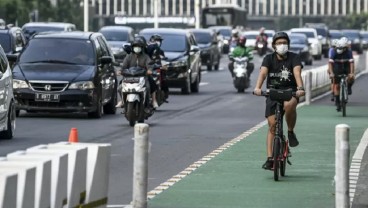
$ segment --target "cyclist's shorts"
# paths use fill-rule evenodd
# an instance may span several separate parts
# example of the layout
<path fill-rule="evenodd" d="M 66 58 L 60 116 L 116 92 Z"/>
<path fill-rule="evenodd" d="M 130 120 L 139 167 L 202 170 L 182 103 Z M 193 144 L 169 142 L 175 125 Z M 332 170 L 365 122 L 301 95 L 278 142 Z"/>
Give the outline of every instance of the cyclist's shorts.
<path fill-rule="evenodd" d="M 265 116 L 266 118 L 272 115 L 275 115 L 276 105 L 276 101 L 271 100 L 268 96 L 266 99 L 266 103 Z M 299 104 L 299 98 L 297 97 L 292 97 L 296 99 Z"/>

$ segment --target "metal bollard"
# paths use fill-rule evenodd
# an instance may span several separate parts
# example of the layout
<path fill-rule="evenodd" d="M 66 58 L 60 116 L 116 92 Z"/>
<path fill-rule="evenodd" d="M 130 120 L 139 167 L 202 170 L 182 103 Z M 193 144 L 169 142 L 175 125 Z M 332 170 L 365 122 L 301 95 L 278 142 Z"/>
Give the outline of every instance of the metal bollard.
<path fill-rule="evenodd" d="M 305 103 L 306 105 L 310 105 L 312 96 L 312 73 L 313 72 L 309 71 L 307 73 L 306 71 L 305 82 Z"/>
<path fill-rule="evenodd" d="M 148 124 L 139 123 L 134 126 L 134 156 L 133 179 L 133 199 L 132 203 L 134 208 L 147 208 L 147 192 L 148 170 L 148 152 L 149 144 L 148 140 L 149 126 Z"/>
<path fill-rule="evenodd" d="M 340 124 L 335 126 L 335 143 L 336 141 L 335 150 L 335 175 L 336 173 L 335 180 L 336 178 L 335 187 L 335 208 L 348 208 L 350 204 L 349 193 L 349 156 L 350 152 L 349 139 L 349 131 L 350 127 L 345 124 Z"/>

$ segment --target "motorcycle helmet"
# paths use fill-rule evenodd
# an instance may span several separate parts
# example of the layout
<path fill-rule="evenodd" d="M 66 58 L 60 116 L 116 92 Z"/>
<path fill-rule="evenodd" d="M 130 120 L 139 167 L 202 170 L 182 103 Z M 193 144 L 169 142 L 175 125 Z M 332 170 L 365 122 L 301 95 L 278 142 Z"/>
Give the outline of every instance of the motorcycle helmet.
<path fill-rule="evenodd" d="M 141 53 L 144 49 L 145 51 L 145 48 L 146 44 L 142 38 L 138 37 L 136 37 L 133 41 L 131 45 L 132 49 L 133 47 L 133 52 L 139 54 L 137 53 Z"/>
<path fill-rule="evenodd" d="M 339 54 L 343 53 L 346 48 L 347 48 L 349 44 L 349 40 L 345 37 L 340 38 L 337 42 L 336 47 L 336 52 Z"/>
<path fill-rule="evenodd" d="M 163 41 L 163 40 L 162 36 L 158 34 L 155 34 L 151 36 L 150 40 L 151 42 L 158 41 Z"/>
<path fill-rule="evenodd" d="M 290 40 L 288 34 L 285 32 L 276 32 L 273 37 L 272 41 L 272 45 L 274 46 L 276 41 L 277 40 L 282 38 L 287 40 L 289 48 L 290 46 Z"/>
<path fill-rule="evenodd" d="M 246 37 L 242 36 L 238 39 L 238 45 L 243 46 L 245 47 L 246 39 Z"/>

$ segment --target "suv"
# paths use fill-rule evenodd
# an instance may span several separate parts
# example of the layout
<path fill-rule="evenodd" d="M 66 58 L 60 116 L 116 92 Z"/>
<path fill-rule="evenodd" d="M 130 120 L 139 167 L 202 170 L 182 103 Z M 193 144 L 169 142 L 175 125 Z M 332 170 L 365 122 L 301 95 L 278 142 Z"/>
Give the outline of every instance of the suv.
<path fill-rule="evenodd" d="M 134 38 L 134 33 L 132 28 L 127 26 L 105 26 L 101 28 L 100 28 L 99 32 L 103 34 L 109 45 L 110 46 L 115 58 L 118 62 L 122 62 L 126 55 L 127 55 L 123 48 L 123 46 L 129 44 Z"/>
<path fill-rule="evenodd" d="M 24 24 L 22 27 L 22 29 L 25 35 L 27 42 L 32 36 L 33 35 L 42 32 L 48 32 L 53 31 L 60 32 L 64 31 L 69 32 L 74 31 L 76 30 L 76 26 L 74 24 L 61 22 L 31 22 Z"/>
<path fill-rule="evenodd" d="M 16 99 L 17 116 L 20 110 L 25 110 L 28 112 L 36 112 L 40 111 L 53 112 L 87 112 L 89 117 L 96 118 L 100 118 L 103 113 L 108 114 L 115 114 L 116 110 L 115 106 L 117 99 L 117 80 L 114 66 L 116 65 L 114 57 L 104 37 L 101 33 L 87 32 L 70 32 L 64 33 L 36 34 L 29 42 L 18 58 L 13 69 L 13 81 L 14 95 Z"/>
<path fill-rule="evenodd" d="M 351 45 L 351 49 L 359 54 L 362 54 L 363 52 L 363 48 L 361 35 L 359 30 L 349 29 L 343 29 L 345 30 L 341 30 L 344 36 L 348 38 Z"/>
<path fill-rule="evenodd" d="M 213 67 L 215 70 L 219 70 L 220 61 L 221 57 L 221 52 L 218 47 L 217 44 L 218 44 L 217 35 L 213 30 L 209 29 L 191 29 L 190 31 L 194 34 L 197 43 L 201 50 L 201 59 L 202 65 L 206 65 L 208 69 L 206 70 L 211 71 Z"/>
<path fill-rule="evenodd" d="M 9 65 L 7 59 L 6 55 L 3 49 L 0 44 L 0 139 L 12 139 L 14 134 L 16 117 L 15 114 L 15 109 L 13 93 L 12 82 L 12 73 Z"/>
<path fill-rule="evenodd" d="M 295 33 L 299 33 L 304 34 L 306 35 L 308 39 L 308 43 L 311 44 L 312 52 L 313 57 L 318 60 L 320 60 L 322 56 L 322 45 L 318 38 L 317 31 L 315 28 L 292 28 L 290 31 L 291 34 Z"/>
<path fill-rule="evenodd" d="M 147 28 L 140 31 L 139 35 L 144 36 L 147 40 L 154 34 L 160 34 L 163 38 L 161 49 L 165 52 L 165 56 L 168 58 L 167 60 L 169 63 L 167 74 L 167 83 L 169 87 L 174 88 L 181 88 L 182 94 L 188 94 L 191 92 L 199 92 L 199 85 L 201 78 L 201 69 L 200 50 L 196 42 L 194 35 L 190 31 L 182 29 L 164 28 L 160 28 L 156 29 L 152 28 Z"/>
<path fill-rule="evenodd" d="M 318 38 L 320 41 L 322 45 L 322 53 L 326 59 L 328 56 L 330 45 L 330 39 L 329 30 L 327 26 L 323 23 L 306 23 L 305 26 L 309 28 L 315 28 L 317 32 Z"/>
<path fill-rule="evenodd" d="M 26 45 L 26 41 L 23 33 L 20 27 L 11 27 L 9 28 L 0 29 L 0 44 L 3 48 L 6 54 L 19 54 L 22 50 L 25 45 Z M 9 63 L 12 68 L 13 63 Z"/>

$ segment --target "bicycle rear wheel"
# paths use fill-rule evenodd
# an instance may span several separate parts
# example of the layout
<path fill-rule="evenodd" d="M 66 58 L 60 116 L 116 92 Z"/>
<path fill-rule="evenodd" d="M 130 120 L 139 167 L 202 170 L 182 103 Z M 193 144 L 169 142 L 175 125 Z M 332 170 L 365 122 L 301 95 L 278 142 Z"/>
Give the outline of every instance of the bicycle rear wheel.
<path fill-rule="evenodd" d="M 342 115 L 344 118 L 346 115 L 346 93 L 345 95 L 346 91 L 346 87 L 344 86 L 342 86 L 342 89 L 340 93 L 340 98 L 341 96 L 340 101 L 341 105 Z"/>
<path fill-rule="evenodd" d="M 274 162 L 273 166 L 274 176 L 274 180 L 277 181 L 279 180 L 280 170 L 279 155 L 280 157 L 280 138 L 276 136 L 273 142 L 273 162 Z"/>

